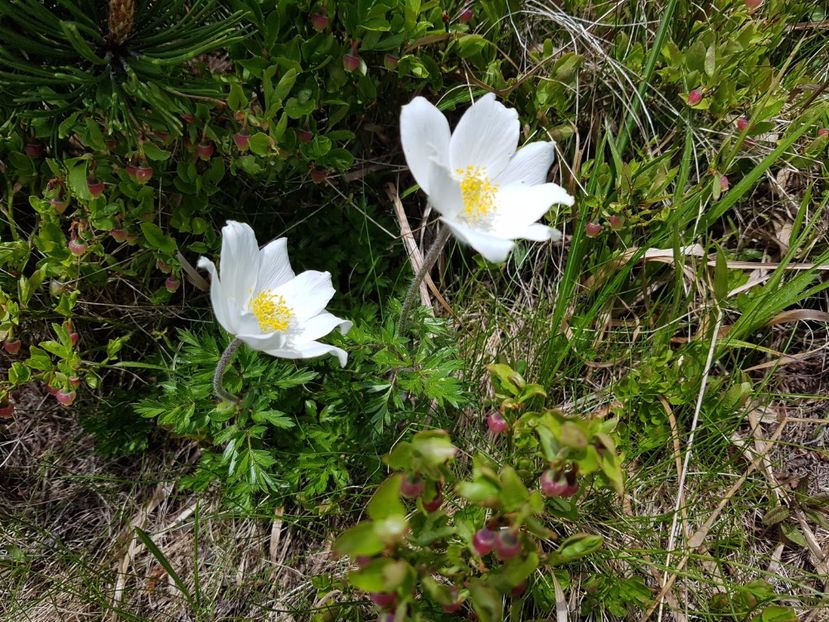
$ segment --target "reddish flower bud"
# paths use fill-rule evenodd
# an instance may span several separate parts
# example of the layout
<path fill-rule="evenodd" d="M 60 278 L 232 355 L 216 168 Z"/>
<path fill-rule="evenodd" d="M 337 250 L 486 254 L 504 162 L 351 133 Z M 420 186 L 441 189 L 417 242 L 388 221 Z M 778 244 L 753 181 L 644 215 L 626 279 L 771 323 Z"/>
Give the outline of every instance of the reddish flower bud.
<path fill-rule="evenodd" d="M 620 216 L 616 215 L 612 215 L 608 217 L 608 222 L 612 230 L 617 231 L 623 228 L 624 224 L 624 219 Z"/>
<path fill-rule="evenodd" d="M 319 184 L 323 183 L 327 180 L 328 176 L 327 171 L 320 169 L 314 169 L 310 171 L 310 176 L 313 182 Z"/>
<path fill-rule="evenodd" d="M 87 250 L 87 246 L 78 240 L 74 238 L 69 241 L 68 246 L 71 253 L 76 256 L 80 256 L 84 254 Z"/>
<path fill-rule="evenodd" d="M 69 333 L 70 340 L 73 346 L 77 345 L 77 344 L 79 340 L 79 334 L 73 331 Z"/>
<path fill-rule="evenodd" d="M 443 22 L 447 24 L 448 24 L 450 20 L 450 16 L 448 12 L 444 10 L 441 17 Z"/>
<path fill-rule="evenodd" d="M 521 542 L 516 533 L 510 529 L 504 528 L 499 531 L 496 535 L 494 549 L 496 556 L 503 561 L 510 559 L 518 555 L 521 551 Z"/>
<path fill-rule="evenodd" d="M 197 156 L 202 160 L 207 161 L 211 159 L 214 153 L 215 149 L 214 145 L 211 143 L 202 143 L 196 145 L 195 150 Z"/>
<path fill-rule="evenodd" d="M 498 435 L 508 430 L 509 425 L 505 418 L 499 412 L 494 412 L 487 416 L 486 421 L 489 431 L 495 435 Z"/>
<path fill-rule="evenodd" d="M 373 558 L 368 556 L 357 556 L 355 560 L 358 567 L 362 569 L 369 565 L 373 560 Z"/>
<path fill-rule="evenodd" d="M 71 386 L 76 388 L 80 385 L 81 381 L 79 377 L 75 376 L 73 376 L 69 378 L 69 382 Z"/>
<path fill-rule="evenodd" d="M 395 55 L 391 54 L 384 54 L 384 66 L 386 69 L 391 71 L 397 68 L 399 62 L 399 58 Z"/>
<path fill-rule="evenodd" d="M 542 494 L 547 497 L 569 497 L 574 495 L 578 492 L 579 488 L 575 472 L 571 471 L 566 473 L 558 472 L 548 468 L 542 475 L 539 481 Z"/>
<path fill-rule="evenodd" d="M 396 601 L 396 594 L 392 592 L 372 592 L 368 594 L 374 604 L 384 609 L 393 607 Z"/>
<path fill-rule="evenodd" d="M 233 139 L 236 146 L 239 151 L 247 151 L 249 147 L 250 137 L 246 132 L 242 131 L 233 135 Z"/>
<path fill-rule="evenodd" d="M 145 184 L 150 181 L 153 175 L 153 169 L 147 166 L 129 165 L 126 168 L 128 176 L 134 181 L 140 184 Z"/>
<path fill-rule="evenodd" d="M 520 597 L 525 591 L 527 587 L 527 582 L 525 581 L 520 584 L 512 589 L 510 595 L 514 598 Z"/>
<path fill-rule="evenodd" d="M 355 71 L 361 67 L 361 61 L 360 56 L 354 53 L 350 53 L 343 56 L 343 67 L 345 71 L 350 73 Z"/>
<path fill-rule="evenodd" d="M 128 235 L 126 231 L 122 229 L 114 229 L 109 232 L 111 236 L 116 242 L 121 243 L 126 241 Z"/>
<path fill-rule="evenodd" d="M 36 159 L 42 158 L 44 154 L 44 150 L 41 144 L 35 143 L 29 143 L 24 146 L 24 153 L 31 158 Z"/>
<path fill-rule="evenodd" d="M 820 137 L 829 135 L 829 128 L 820 128 L 817 133 L 817 136 Z"/>
<path fill-rule="evenodd" d="M 172 268 L 167 263 L 160 259 L 158 259 L 156 263 L 156 267 L 162 272 L 166 274 L 170 273 Z"/>
<path fill-rule="evenodd" d="M 727 176 L 723 175 L 720 178 L 720 187 L 722 191 L 726 191 L 728 190 L 730 186 L 730 182 Z"/>
<path fill-rule="evenodd" d="M 763 2 L 763 0 L 744 0 L 745 2 L 746 7 L 751 11 L 755 10 L 761 6 L 762 6 Z"/>
<path fill-rule="evenodd" d="M 13 356 L 17 354 L 20 350 L 22 345 L 21 341 L 19 340 L 6 340 L 3 345 L 4 350 L 9 354 Z"/>
<path fill-rule="evenodd" d="M 48 201 L 53 208 L 58 214 L 63 214 L 71 202 L 67 199 L 59 198 L 53 198 Z"/>
<path fill-rule="evenodd" d="M 195 122 L 194 121 L 194 116 L 188 113 L 186 113 L 181 115 L 181 120 L 188 124 Z"/>
<path fill-rule="evenodd" d="M 330 22 L 328 16 L 323 13 L 315 13 L 311 15 L 310 20 L 312 28 L 317 32 L 322 32 L 326 30 Z"/>
<path fill-rule="evenodd" d="M 746 130 L 749 125 L 749 120 L 744 116 L 742 116 L 737 119 L 736 124 L 737 129 L 741 132 Z"/>
<path fill-rule="evenodd" d="M 425 488 L 425 483 L 422 478 L 412 474 L 406 474 L 402 479 L 400 488 L 400 492 L 404 497 L 412 499 L 419 497 L 423 492 Z"/>
<path fill-rule="evenodd" d="M 493 550 L 495 543 L 496 533 L 486 527 L 483 527 L 474 534 L 472 542 L 473 547 L 478 554 L 482 556 L 489 554 Z"/>
<path fill-rule="evenodd" d="M 463 23 L 467 23 L 471 20 L 474 15 L 474 13 L 471 7 L 465 7 L 460 13 L 458 17 L 459 22 Z"/>
<path fill-rule="evenodd" d="M 297 129 L 296 132 L 298 140 L 302 143 L 309 143 L 313 138 L 313 133 L 305 129 Z"/>
<path fill-rule="evenodd" d="M 694 106 L 700 103 L 703 97 L 702 92 L 698 89 L 693 89 L 688 93 L 687 100 L 689 105 Z"/>
<path fill-rule="evenodd" d="M 599 224 L 594 222 L 590 222 L 585 225 L 585 232 L 586 236 L 590 238 L 594 238 L 601 234 L 602 230 L 602 226 Z"/>
<path fill-rule="evenodd" d="M 71 390 L 67 391 L 63 389 L 59 389 L 55 394 L 55 398 L 61 405 L 66 406 L 70 406 L 75 400 L 77 395 L 75 391 Z"/>
<path fill-rule="evenodd" d="M 441 508 L 442 504 L 442 494 L 438 492 L 432 500 L 428 502 L 423 501 L 423 506 L 426 511 L 430 513 L 435 512 Z"/>
<path fill-rule="evenodd" d="M 170 293 L 174 293 L 178 290 L 180 286 L 180 281 L 172 275 L 166 279 L 165 283 L 165 287 Z"/>
<path fill-rule="evenodd" d="M 88 187 L 89 191 L 93 198 L 97 198 L 101 196 L 104 192 L 105 186 L 104 182 L 100 181 L 93 177 L 88 177 L 87 182 Z"/>
<path fill-rule="evenodd" d="M 9 419 L 13 417 L 15 408 L 13 403 L 9 403 L 0 407 L 0 418 Z"/>

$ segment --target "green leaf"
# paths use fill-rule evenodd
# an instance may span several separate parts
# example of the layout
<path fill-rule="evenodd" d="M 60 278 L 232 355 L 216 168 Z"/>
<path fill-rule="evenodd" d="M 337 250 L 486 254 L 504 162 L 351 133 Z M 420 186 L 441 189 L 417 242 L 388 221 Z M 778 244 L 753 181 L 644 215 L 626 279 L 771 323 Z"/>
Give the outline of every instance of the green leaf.
<path fill-rule="evenodd" d="M 513 467 L 508 466 L 503 468 L 500 474 L 501 487 L 500 496 L 500 500 L 505 510 L 511 512 L 518 510 L 522 506 L 529 500 L 529 492 L 521 479 Z"/>
<path fill-rule="evenodd" d="M 377 489 L 368 504 L 366 510 L 369 517 L 376 521 L 386 518 L 393 515 L 403 516 L 406 514 L 406 510 L 400 498 L 400 488 L 403 475 L 399 474 L 395 474 L 386 479 Z"/>
<path fill-rule="evenodd" d="M 249 137 L 249 148 L 255 155 L 264 156 L 271 152 L 271 141 L 267 134 L 260 132 L 258 132 Z"/>
<path fill-rule="evenodd" d="M 177 248 L 175 241 L 168 236 L 166 236 L 158 226 L 151 222 L 142 222 L 140 225 L 141 230 L 149 246 L 160 250 L 170 255 L 174 254 Z"/>
<path fill-rule="evenodd" d="M 713 42 L 708 48 L 706 52 L 704 63 L 704 71 L 709 77 L 713 77 L 716 67 L 716 46 Z"/>
<path fill-rule="evenodd" d="M 230 87 L 230 91 L 227 102 L 230 109 L 234 111 L 239 111 L 247 108 L 249 102 L 241 85 L 236 82 L 233 82 Z"/>
<path fill-rule="evenodd" d="M 67 182 L 72 195 L 84 200 L 92 200 L 92 196 L 89 190 L 88 183 L 88 160 L 85 158 L 75 158 L 77 159 L 67 160 L 68 170 Z"/>
<path fill-rule="evenodd" d="M 12 363 L 8 371 L 8 381 L 14 386 L 19 386 L 28 382 L 31 376 L 30 370 L 27 366 L 17 360 L 16 362 Z"/>
<path fill-rule="evenodd" d="M 177 573 L 169 561 L 156 545 L 147 533 L 136 526 L 136 534 L 138 538 L 156 559 L 172 579 L 185 598 L 191 606 L 195 605 L 194 601 L 185 583 Z"/>
<path fill-rule="evenodd" d="M 378 554 L 383 551 L 385 545 L 375 532 L 374 523 L 370 521 L 364 521 L 347 530 L 338 536 L 334 543 L 333 548 L 339 555 L 348 555 L 352 557 L 361 556 L 372 556 Z"/>
<path fill-rule="evenodd" d="M 561 564 L 573 561 L 594 552 L 603 546 L 603 538 L 598 535 L 594 535 L 581 533 L 571 536 L 562 542 L 558 550 L 553 553 L 550 557 L 551 564 Z"/>
<path fill-rule="evenodd" d="M 475 579 L 470 582 L 470 596 L 473 608 L 478 617 L 479 622 L 502 622 L 503 618 L 503 604 L 501 595 L 494 589 L 481 579 Z"/>
<path fill-rule="evenodd" d="M 764 608 L 761 613 L 752 618 L 752 622 L 797 622 L 800 620 L 793 608 L 775 605 L 772 605 Z"/>
<path fill-rule="evenodd" d="M 158 147 L 157 145 L 151 142 L 144 142 L 142 146 L 144 154 L 149 160 L 156 161 L 164 161 L 170 158 L 171 153 Z"/>
<path fill-rule="evenodd" d="M 762 519 L 763 525 L 769 527 L 783 522 L 789 517 L 790 513 L 789 509 L 787 507 L 778 505 L 772 508 L 766 512 Z"/>

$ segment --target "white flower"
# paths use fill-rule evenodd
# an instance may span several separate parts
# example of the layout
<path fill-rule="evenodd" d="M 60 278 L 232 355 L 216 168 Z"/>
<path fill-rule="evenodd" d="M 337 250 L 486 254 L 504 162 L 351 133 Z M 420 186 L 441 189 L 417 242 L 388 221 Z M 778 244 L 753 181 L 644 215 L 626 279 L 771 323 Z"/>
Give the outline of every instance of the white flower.
<path fill-rule="evenodd" d="M 246 224 L 230 221 L 222 230 L 222 245 L 219 272 L 212 261 L 204 257 L 199 258 L 198 266 L 209 271 L 211 275 L 211 301 L 217 320 L 225 330 L 252 348 L 280 358 L 302 359 L 331 354 L 338 358 L 341 366 L 345 366 L 348 354 L 340 348 L 315 341 L 338 327 L 344 335 L 351 327 L 352 322 L 341 319 L 325 311 L 325 307 L 335 293 L 329 272 L 306 271 L 296 276 L 291 267 L 287 252 L 287 238 L 281 238 L 271 242 L 260 250 L 253 230 Z"/>
<path fill-rule="evenodd" d="M 459 240 L 470 245 L 489 261 L 497 263 L 505 260 L 518 238 L 539 241 L 561 239 L 560 231 L 535 222 L 545 215 L 552 204 L 572 205 L 574 200 L 562 187 L 545 181 L 554 157 L 554 142 L 533 142 L 516 151 L 520 128 L 517 112 L 496 101 L 494 94 L 487 94 L 474 103 L 463 115 L 452 134 L 445 116 L 423 97 L 417 97 L 401 109 L 401 140 L 406 160 L 415 179 L 428 196 L 432 205 L 442 215 L 441 219 Z"/>

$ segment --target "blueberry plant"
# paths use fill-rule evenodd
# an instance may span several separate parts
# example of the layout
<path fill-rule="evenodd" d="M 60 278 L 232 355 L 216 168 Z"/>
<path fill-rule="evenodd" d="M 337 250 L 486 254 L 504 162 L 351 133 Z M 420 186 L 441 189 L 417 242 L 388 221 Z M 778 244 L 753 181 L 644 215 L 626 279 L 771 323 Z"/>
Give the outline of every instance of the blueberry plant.
<path fill-rule="evenodd" d="M 577 517 L 581 498 L 605 487 L 621 494 L 623 483 L 615 419 L 569 417 L 557 410 L 538 407 L 546 395 L 540 385 L 529 383 L 506 364 L 489 366 L 497 385 L 500 402 L 498 413 L 487 420 L 494 445 L 503 460 L 478 452 L 472 457 L 471 472 L 458 465 L 459 451 L 445 430 L 418 431 L 409 441 L 400 441 L 383 460 L 393 472 L 377 489 L 365 510 L 368 518 L 341 534 L 333 546 L 338 554 L 350 556 L 356 565 L 347 578 L 353 587 L 366 593 L 380 610 L 382 620 L 436 620 L 464 609 L 473 611 L 482 622 L 503 620 L 503 598 L 509 598 L 513 609 L 520 612 L 524 592 L 532 589 L 536 570 L 546 574 L 566 569 L 566 565 L 601 548 L 601 535 L 577 532 L 563 525 Z"/>

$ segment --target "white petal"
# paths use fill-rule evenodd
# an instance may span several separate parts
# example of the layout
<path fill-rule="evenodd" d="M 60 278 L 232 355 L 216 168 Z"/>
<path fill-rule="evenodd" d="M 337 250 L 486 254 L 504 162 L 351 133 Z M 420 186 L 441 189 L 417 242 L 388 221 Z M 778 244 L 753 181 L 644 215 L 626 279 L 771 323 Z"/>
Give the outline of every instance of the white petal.
<path fill-rule="evenodd" d="M 224 291 L 230 308 L 244 309 L 255 287 L 259 266 L 259 250 L 255 235 L 251 227 L 246 224 L 229 220 L 222 230 L 222 246 L 220 262 L 220 273 Z"/>
<path fill-rule="evenodd" d="M 310 341 L 284 348 L 278 348 L 270 350 L 266 350 L 266 353 L 276 357 L 290 359 L 302 359 L 313 358 L 329 354 L 337 357 L 342 368 L 347 364 L 347 353 L 342 349 L 335 346 L 314 341 Z"/>
<path fill-rule="evenodd" d="M 554 228 L 544 225 L 535 223 L 530 225 L 522 232 L 517 235 L 516 238 L 524 239 L 538 242 L 553 241 L 558 241 L 561 239 L 562 235 L 560 231 Z"/>
<path fill-rule="evenodd" d="M 418 184 L 428 194 L 432 194 L 431 169 L 431 162 L 435 159 L 448 165 L 448 157 L 450 137 L 450 129 L 446 117 L 433 105 L 422 97 L 415 97 L 410 103 L 402 107 L 400 118 L 400 133 L 402 145 L 407 164 Z"/>
<path fill-rule="evenodd" d="M 236 334 L 236 323 L 232 320 L 238 316 L 238 310 L 229 308 L 227 299 L 225 295 L 222 283 L 217 271 L 214 263 L 210 260 L 204 257 L 200 257 L 197 264 L 199 268 L 207 270 L 210 274 L 210 291 L 211 303 L 217 320 L 222 327 L 228 332 L 232 334 Z"/>
<path fill-rule="evenodd" d="M 495 178 L 505 169 L 510 159 L 516 151 L 520 128 L 517 112 L 496 101 L 494 94 L 490 93 L 482 97 L 465 112 L 452 135 L 450 142 L 451 170 L 464 169 L 468 166 L 482 166 L 490 178 Z"/>
<path fill-rule="evenodd" d="M 499 185 L 521 184 L 528 185 L 544 184 L 555 156 L 555 142 L 533 142 L 519 149 L 509 162 L 507 166 L 494 180 Z"/>
<path fill-rule="evenodd" d="M 469 245 L 483 256 L 488 261 L 494 263 L 503 263 L 515 245 L 512 240 L 501 238 L 468 226 L 461 222 L 451 220 L 446 218 L 442 218 L 443 222 L 448 226 L 457 239 Z"/>
<path fill-rule="evenodd" d="M 429 194 L 429 201 L 432 205 L 441 215 L 451 217 L 458 213 L 463 207 L 463 198 L 458 181 L 453 178 L 449 170 L 436 161 L 432 161 L 430 177 L 431 181 L 431 191 Z"/>
<path fill-rule="evenodd" d="M 323 311 L 322 313 L 308 319 L 299 326 L 298 332 L 293 335 L 293 339 L 295 343 L 301 343 L 315 340 L 325 336 L 336 328 L 340 329 L 341 334 L 346 334 L 352 326 L 351 321 L 341 319 L 328 312 Z"/>
<path fill-rule="evenodd" d="M 301 325 L 308 319 L 321 313 L 336 291 L 332 285 L 330 272 L 305 271 L 274 290 L 274 293 L 283 296 L 286 304 L 293 311 L 295 320 Z"/>
<path fill-rule="evenodd" d="M 497 210 L 493 217 L 491 225 L 493 233 L 499 237 L 510 238 L 521 237 L 521 233 L 531 224 L 542 218 L 553 204 L 560 204 L 573 205 L 573 198 L 564 189 L 555 184 L 549 183 L 531 186 L 519 185 L 500 187 L 497 198 Z"/>
<path fill-rule="evenodd" d="M 255 332 L 259 329 L 258 325 L 250 332 L 245 332 L 235 335 L 253 349 L 266 352 L 275 349 L 284 347 L 288 340 L 288 334 L 279 331 L 269 333 Z"/>
<path fill-rule="evenodd" d="M 281 238 L 267 244 L 260 252 L 260 261 L 256 287 L 256 292 L 276 288 L 294 278 L 295 274 L 290 264 L 287 249 L 287 238 Z"/>

